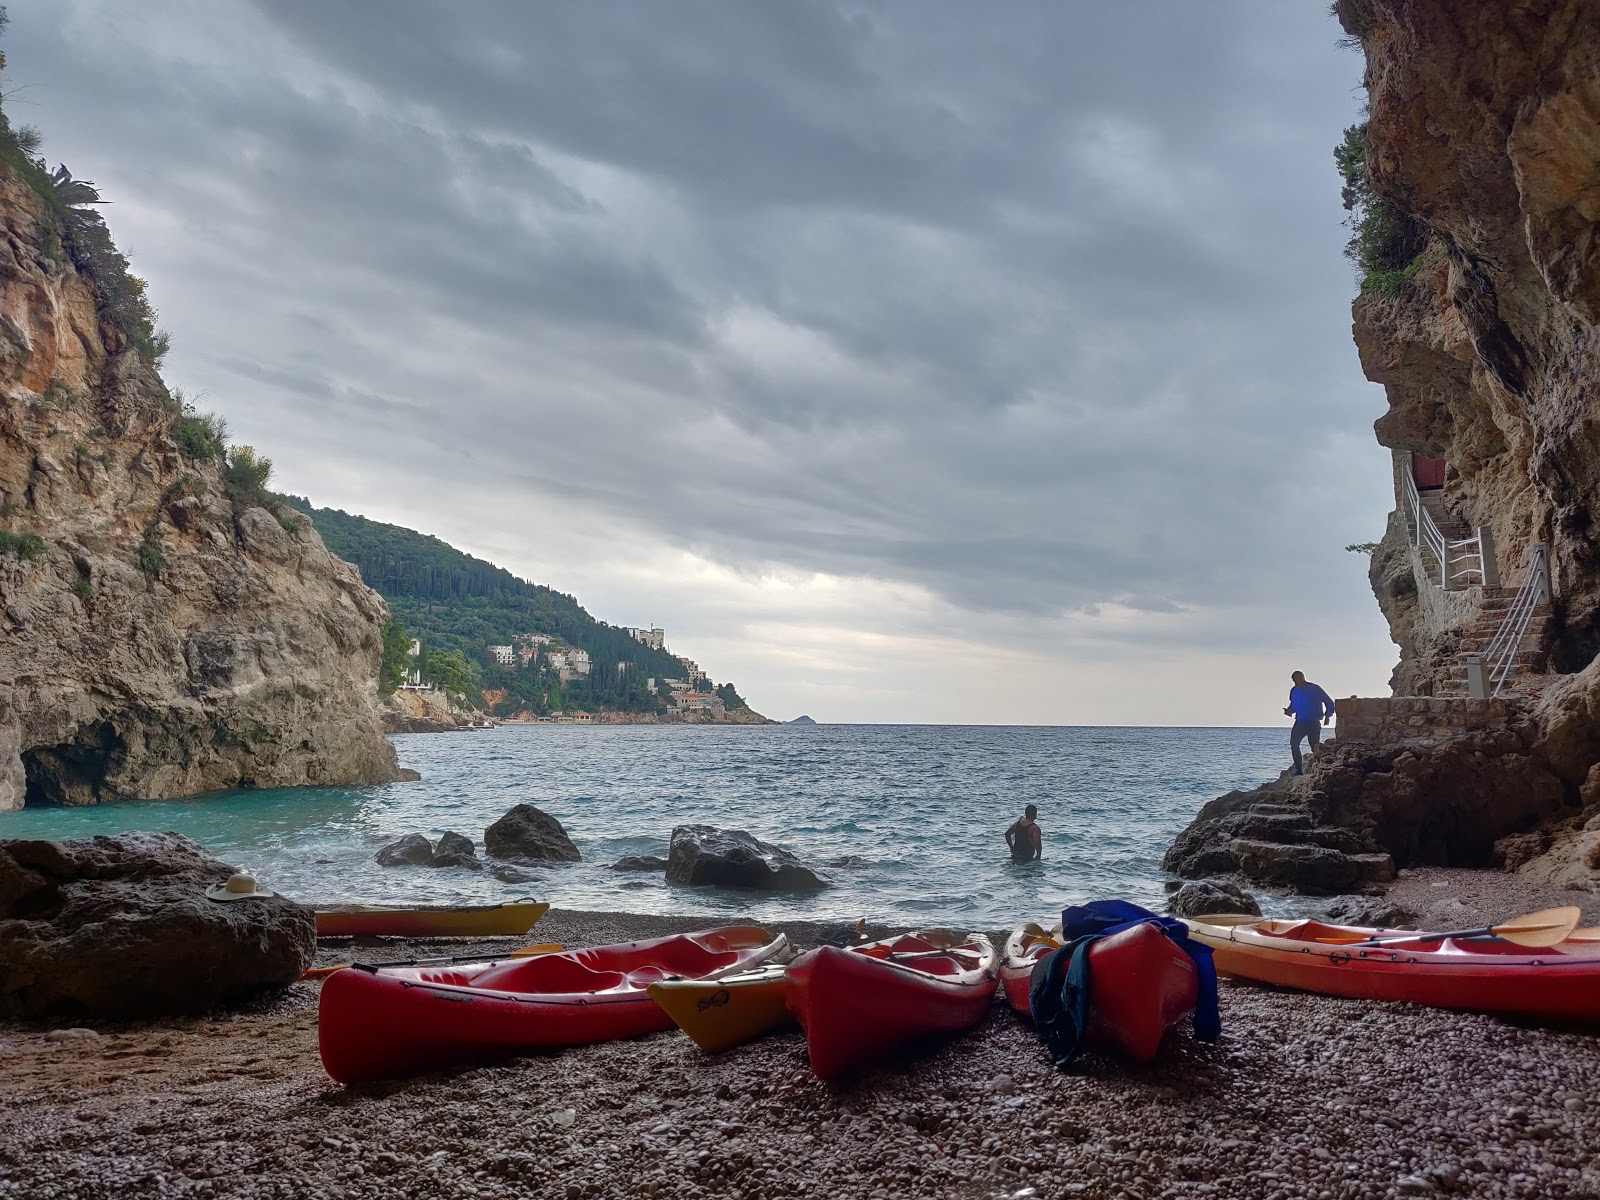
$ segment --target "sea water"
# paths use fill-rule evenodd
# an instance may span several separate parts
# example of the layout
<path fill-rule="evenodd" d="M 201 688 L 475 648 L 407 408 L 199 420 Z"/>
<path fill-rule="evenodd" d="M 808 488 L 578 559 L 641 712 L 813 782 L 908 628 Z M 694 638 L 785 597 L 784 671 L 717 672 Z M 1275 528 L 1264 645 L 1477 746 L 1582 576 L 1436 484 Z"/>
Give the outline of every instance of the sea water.
<path fill-rule="evenodd" d="M 561 907 L 651 913 L 878 921 L 1000 929 L 1090 898 L 1116 896 L 1159 907 L 1164 892 L 1159 860 L 1172 839 L 1207 799 L 1275 777 L 1287 762 L 1285 730 L 1186 728 L 871 726 L 506 726 L 489 731 L 395 737 L 401 763 L 421 772 L 423 781 L 361 788 L 302 788 L 218 792 L 190 799 L 0 813 L 0 838 L 67 838 L 134 830 L 174 830 L 257 876 L 263 885 L 310 903 L 490 903 L 534 894 Z M 794 851 L 835 886 L 815 895 L 778 895 L 668 885 L 660 874 L 617 873 L 608 865 L 625 855 L 666 855 L 672 827 L 692 822 L 742 829 Z M 372 856 L 379 847 L 407 833 L 461 832 L 482 848 L 483 829 L 517 803 L 531 803 L 559 819 L 582 852 L 582 863 L 538 867 L 536 883 L 510 884 L 472 868 L 379 867 Z M 1043 861 L 1013 864 L 1002 834 L 1028 803 L 1037 804 L 1043 833 Z"/>

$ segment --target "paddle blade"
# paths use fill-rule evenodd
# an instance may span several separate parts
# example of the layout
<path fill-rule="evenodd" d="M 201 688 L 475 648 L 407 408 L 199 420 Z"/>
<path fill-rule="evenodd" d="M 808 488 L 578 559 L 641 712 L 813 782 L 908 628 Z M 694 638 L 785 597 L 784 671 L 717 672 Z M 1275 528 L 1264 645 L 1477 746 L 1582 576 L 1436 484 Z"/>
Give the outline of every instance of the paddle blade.
<path fill-rule="evenodd" d="M 510 956 L 516 958 L 531 957 L 563 952 L 564 947 L 560 944 L 547 943 L 527 946 L 514 950 Z"/>
<path fill-rule="evenodd" d="M 1180 920 L 1189 921 L 1215 926 L 1242 926 L 1260 923 L 1269 919 L 1258 915 L 1234 913 L 1219 913 L 1177 918 Z"/>
<path fill-rule="evenodd" d="M 1575 929 L 1565 940 L 1571 942 L 1600 942 L 1600 926 L 1592 926 Z"/>
<path fill-rule="evenodd" d="M 1581 910 L 1575 906 L 1566 906 L 1532 913 L 1492 927 L 1490 932 L 1495 936 L 1516 945 L 1532 948 L 1545 948 L 1554 946 L 1565 940 L 1573 933 L 1582 917 Z"/>

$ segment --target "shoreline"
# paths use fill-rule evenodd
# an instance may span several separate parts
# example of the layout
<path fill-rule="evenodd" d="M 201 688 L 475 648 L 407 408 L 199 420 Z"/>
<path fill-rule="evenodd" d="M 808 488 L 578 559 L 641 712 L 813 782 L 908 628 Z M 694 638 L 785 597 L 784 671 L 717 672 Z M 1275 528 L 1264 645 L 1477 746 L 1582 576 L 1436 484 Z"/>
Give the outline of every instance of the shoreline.
<path fill-rule="evenodd" d="M 1168 1196 L 1376 1198 L 1441 1190 L 1469 1196 L 1566 1197 L 1600 1193 L 1600 1138 L 1592 1082 L 1600 1068 L 1600 1037 L 1476 1015 L 1303 994 L 1223 980 L 1223 1039 L 1204 1045 L 1180 1025 L 1155 1063 L 1141 1068 L 1090 1053 L 1073 1072 L 1056 1071 L 1032 1030 L 1000 1003 L 973 1032 L 883 1062 L 840 1088 L 821 1085 L 806 1068 L 803 1036 L 791 1030 L 709 1057 L 676 1031 L 385 1084 L 342 1089 L 323 1074 L 316 1050 L 317 982 L 303 982 L 234 1011 L 193 1019 L 97 1025 L 92 1032 L 0 1025 L 8 1137 L 0 1148 L 0 1196 L 380 1197 L 407 1194 L 447 1197 L 944 1197 Z M 504 949 L 527 940 L 590 945 L 704 927 L 702 918 L 554 909 L 523 939 L 319 943 L 318 963 Z M 806 946 L 841 925 L 804 921 L 768 923 Z"/>

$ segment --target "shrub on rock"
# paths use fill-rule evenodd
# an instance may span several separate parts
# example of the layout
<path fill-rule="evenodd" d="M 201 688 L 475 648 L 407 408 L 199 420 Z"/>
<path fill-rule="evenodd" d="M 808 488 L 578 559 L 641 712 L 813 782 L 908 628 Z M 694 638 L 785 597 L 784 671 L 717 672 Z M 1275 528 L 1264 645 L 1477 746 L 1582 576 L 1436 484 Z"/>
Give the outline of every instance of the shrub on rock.
<path fill-rule="evenodd" d="M 128 833 L 64 841 L 0 841 L 0 1019 L 46 1019 L 68 1017 L 126 1018 L 199 1013 L 299 979 L 316 951 L 314 912 L 284 897 L 256 897 L 224 903 L 206 898 L 207 887 L 227 881 L 234 868 L 211 857 L 199 846 L 178 834 Z"/>
<path fill-rule="evenodd" d="M 558 861 L 581 861 L 581 854 L 556 818 L 531 805 L 519 803 L 485 830 L 484 839 L 486 853 L 492 857 L 533 862 Z"/>
<path fill-rule="evenodd" d="M 667 882 L 700 886 L 740 887 L 771 891 L 820 891 L 831 886 L 790 852 L 762 841 L 743 831 L 721 829 L 704 824 L 675 827 L 671 837 L 666 875 Z"/>

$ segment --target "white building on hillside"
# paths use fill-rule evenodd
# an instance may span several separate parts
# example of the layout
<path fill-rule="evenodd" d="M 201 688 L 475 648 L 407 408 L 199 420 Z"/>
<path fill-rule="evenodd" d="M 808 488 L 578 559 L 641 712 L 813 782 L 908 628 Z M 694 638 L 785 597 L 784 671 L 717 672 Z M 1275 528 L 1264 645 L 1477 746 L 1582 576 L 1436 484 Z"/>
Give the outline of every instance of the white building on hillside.
<path fill-rule="evenodd" d="M 400 688 L 404 690 L 420 691 L 432 690 L 432 685 L 424 683 L 421 676 L 421 639 L 411 639 L 407 667 Z"/>
<path fill-rule="evenodd" d="M 664 630 L 660 628 L 643 629 L 639 628 L 627 628 L 626 632 L 636 640 L 650 648 L 659 651 L 664 650 Z"/>
<path fill-rule="evenodd" d="M 491 645 L 487 648 L 498 664 L 505 666 L 511 666 L 515 660 L 514 648 L 510 645 Z"/>
<path fill-rule="evenodd" d="M 574 648 L 550 651 L 547 655 L 547 659 L 552 669 L 556 671 L 563 682 L 579 677 L 587 677 L 591 670 L 591 659 L 586 651 Z"/>
<path fill-rule="evenodd" d="M 708 675 L 694 661 L 681 657 L 677 660 L 684 666 L 688 678 L 693 684 L 707 679 Z"/>

